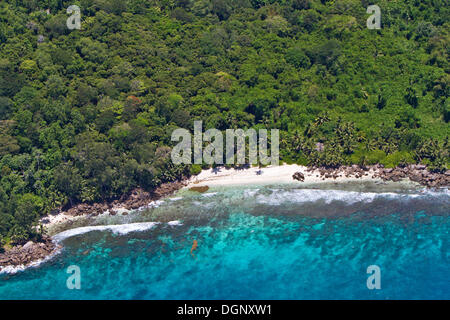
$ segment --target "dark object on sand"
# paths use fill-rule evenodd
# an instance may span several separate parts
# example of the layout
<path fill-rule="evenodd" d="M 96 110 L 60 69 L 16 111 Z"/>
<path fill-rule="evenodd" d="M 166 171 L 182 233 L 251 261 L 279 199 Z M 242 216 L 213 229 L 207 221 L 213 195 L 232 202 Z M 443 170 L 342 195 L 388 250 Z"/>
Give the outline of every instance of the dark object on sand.
<path fill-rule="evenodd" d="M 303 173 L 299 172 L 295 172 L 297 173 L 294 173 L 293 178 L 295 180 L 297 180 L 303 182 L 305 178 Z"/>

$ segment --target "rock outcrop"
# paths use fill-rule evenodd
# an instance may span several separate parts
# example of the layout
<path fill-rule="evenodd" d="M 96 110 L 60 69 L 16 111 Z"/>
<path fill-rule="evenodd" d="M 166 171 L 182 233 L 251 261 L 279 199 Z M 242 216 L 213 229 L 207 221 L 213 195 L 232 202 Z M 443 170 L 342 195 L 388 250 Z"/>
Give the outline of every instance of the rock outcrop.
<path fill-rule="evenodd" d="M 39 242 L 35 242 L 29 241 L 25 245 L 21 246 L 15 246 L 11 248 L 0 254 L 0 266 L 5 266 L 9 265 L 16 266 L 22 265 L 26 266 L 32 262 L 42 259 L 48 256 L 59 248 L 59 246 L 52 242 L 50 238 L 46 237 Z"/>
<path fill-rule="evenodd" d="M 304 174 L 300 172 L 296 172 L 295 174 L 294 172 L 293 179 L 296 180 L 303 182 L 305 178 Z"/>
<path fill-rule="evenodd" d="M 450 186 L 450 170 L 448 170 L 444 173 L 436 173 L 429 171 L 425 165 L 411 165 L 402 167 L 390 168 L 384 168 L 382 165 L 366 166 L 351 165 L 353 166 L 342 166 L 336 169 L 334 168 L 308 168 L 308 173 L 317 170 L 320 176 L 323 180 L 328 178 L 347 177 L 362 178 L 363 176 L 367 176 L 371 173 L 373 178 L 378 178 L 387 181 L 392 181 L 397 182 L 403 179 L 409 179 L 422 185 L 432 188 Z"/>
<path fill-rule="evenodd" d="M 209 190 L 209 187 L 207 186 L 195 186 L 188 189 L 191 191 L 200 192 L 198 193 L 203 193 Z"/>
<path fill-rule="evenodd" d="M 177 182 L 164 183 L 151 192 L 148 192 L 140 188 L 137 188 L 133 190 L 128 194 L 120 198 L 110 202 L 88 204 L 84 203 L 76 205 L 67 210 L 67 214 L 74 216 L 91 214 L 92 215 L 97 215 L 107 211 L 114 215 L 116 212 L 114 208 L 122 207 L 128 210 L 138 209 L 139 208 L 148 205 L 149 202 L 160 199 L 171 194 L 180 189 L 187 184 L 185 181 L 175 181 Z"/>

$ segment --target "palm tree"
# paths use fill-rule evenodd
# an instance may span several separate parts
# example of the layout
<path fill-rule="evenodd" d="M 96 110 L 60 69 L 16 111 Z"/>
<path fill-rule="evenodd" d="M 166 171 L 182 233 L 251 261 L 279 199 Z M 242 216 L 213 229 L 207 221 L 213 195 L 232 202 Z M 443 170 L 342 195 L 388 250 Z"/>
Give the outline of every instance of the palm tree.
<path fill-rule="evenodd" d="M 330 119 L 328 111 L 326 111 L 322 113 L 315 119 L 314 124 L 314 126 L 317 127 L 325 123 L 326 122 L 330 121 Z"/>
<path fill-rule="evenodd" d="M 303 153 L 309 155 L 314 151 L 315 151 L 315 144 L 313 140 L 311 139 L 306 138 L 302 138 L 301 143 L 301 149 Z"/>
<path fill-rule="evenodd" d="M 295 130 L 292 136 L 291 137 L 291 143 L 295 152 L 301 151 L 302 147 L 303 138 L 299 130 L 295 129 Z"/>
<path fill-rule="evenodd" d="M 421 161 L 426 158 L 431 160 L 432 161 L 433 161 L 438 157 L 439 153 L 439 146 L 438 142 L 432 139 L 430 139 L 421 143 L 416 153 L 417 156 L 419 161 Z"/>
<path fill-rule="evenodd" d="M 361 167 L 365 168 L 367 166 L 369 158 L 368 160 L 368 157 L 366 155 L 362 155 L 360 158 L 360 159 L 359 163 Z"/>
<path fill-rule="evenodd" d="M 398 148 L 397 144 L 391 140 L 387 141 L 385 141 L 381 148 L 386 154 L 390 154 L 396 151 Z"/>
<path fill-rule="evenodd" d="M 369 139 L 365 141 L 365 149 L 368 151 L 373 151 L 377 149 L 377 144 L 375 139 Z"/>
<path fill-rule="evenodd" d="M 311 137 L 315 132 L 315 129 L 313 125 L 310 124 L 312 123 L 308 123 L 307 128 L 306 126 L 305 132 L 304 132 L 307 137 Z"/>

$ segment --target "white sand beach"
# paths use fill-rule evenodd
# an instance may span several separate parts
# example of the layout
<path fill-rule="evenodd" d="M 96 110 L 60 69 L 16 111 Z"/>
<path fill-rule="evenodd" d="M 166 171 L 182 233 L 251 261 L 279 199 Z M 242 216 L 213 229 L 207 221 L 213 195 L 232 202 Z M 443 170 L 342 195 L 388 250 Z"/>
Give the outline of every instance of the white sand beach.
<path fill-rule="evenodd" d="M 319 170 L 307 171 L 308 167 L 293 164 L 291 165 L 284 164 L 277 166 L 270 166 L 262 168 L 256 167 L 252 167 L 244 169 L 238 169 L 221 167 L 213 169 L 208 169 L 204 170 L 199 174 L 190 178 L 187 184 L 183 189 L 187 189 L 193 187 L 201 187 L 206 186 L 210 187 L 250 185 L 288 184 L 299 185 L 329 183 L 365 182 L 369 181 L 376 184 L 391 185 L 409 185 L 416 184 L 408 179 L 397 182 L 386 182 L 379 178 L 373 177 L 376 172 L 374 168 L 371 168 L 358 178 L 354 176 L 346 177 L 344 172 L 339 172 L 336 178 L 326 178 L 320 175 Z M 50 215 L 41 219 L 44 224 L 46 230 L 50 231 L 65 223 L 87 218 L 91 215 L 70 216 L 66 212 L 62 212 L 54 216 Z M 131 211 L 119 205 L 114 208 L 118 215 L 127 214 Z M 304 181 L 293 180 L 293 175 L 298 172 L 304 174 Z M 110 215 L 108 210 L 101 215 Z"/>
<path fill-rule="evenodd" d="M 304 184 L 308 183 L 335 182 L 364 181 L 364 180 L 383 181 L 378 178 L 374 179 L 373 176 L 375 172 L 371 169 L 365 173 L 368 173 L 360 178 L 352 177 L 345 177 L 345 173 L 340 173 L 336 179 L 330 178 L 325 178 L 321 177 L 318 170 L 308 172 L 307 167 L 293 164 L 291 165 L 284 164 L 279 166 L 270 166 L 262 168 L 257 167 L 253 167 L 246 169 L 227 169 L 222 167 L 215 170 L 211 169 L 203 170 L 199 175 L 192 177 L 186 187 L 189 188 L 195 186 L 225 186 L 229 185 L 264 184 L 283 183 Z M 293 179 L 293 175 L 297 172 L 301 172 L 305 176 L 304 183 Z"/>

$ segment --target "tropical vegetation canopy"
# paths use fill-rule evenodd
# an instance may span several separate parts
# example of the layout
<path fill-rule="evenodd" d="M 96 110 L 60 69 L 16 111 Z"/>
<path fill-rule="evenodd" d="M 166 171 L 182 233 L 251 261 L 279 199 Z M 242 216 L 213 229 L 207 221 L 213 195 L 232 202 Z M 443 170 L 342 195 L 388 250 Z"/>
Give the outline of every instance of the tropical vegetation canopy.
<path fill-rule="evenodd" d="M 0 3 L 0 236 L 3 242 L 19 243 L 40 234 L 35 227 L 39 217 L 65 205 L 114 199 L 137 187 L 149 190 L 158 185 L 199 171 L 199 166 L 173 165 L 170 158 L 172 130 L 181 127 L 192 130 L 194 120 L 203 120 L 204 128 L 280 129 L 281 161 L 299 164 L 334 167 L 346 164 L 382 164 L 390 167 L 410 163 L 423 163 L 436 172 L 446 170 L 448 163 L 450 104 L 449 46 L 450 32 L 449 26 L 450 8 L 446 0 L 363 1 L 351 0 L 91 0 L 7 0 Z M 366 7 L 376 3 L 381 9 L 382 29 L 368 30 Z M 81 29 L 70 30 L 66 24 L 70 4 L 81 7 Z M 323 151 L 317 151 L 317 143 L 322 143 Z"/>

